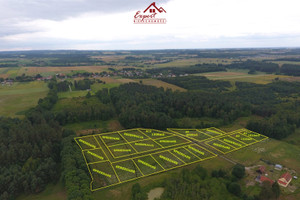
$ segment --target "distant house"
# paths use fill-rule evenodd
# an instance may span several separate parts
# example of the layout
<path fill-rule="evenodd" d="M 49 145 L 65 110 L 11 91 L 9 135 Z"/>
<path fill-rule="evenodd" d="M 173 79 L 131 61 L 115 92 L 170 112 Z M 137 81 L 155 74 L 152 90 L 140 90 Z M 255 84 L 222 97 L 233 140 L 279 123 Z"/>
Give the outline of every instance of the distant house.
<path fill-rule="evenodd" d="M 274 182 L 274 181 L 267 177 L 263 176 L 259 175 L 261 176 L 259 176 L 255 179 L 260 183 L 267 182 L 271 184 L 271 186 Z"/>
<path fill-rule="evenodd" d="M 282 165 L 278 164 L 276 164 L 275 167 L 276 170 L 282 170 Z"/>
<path fill-rule="evenodd" d="M 285 173 L 279 178 L 277 182 L 278 182 L 278 184 L 284 187 L 287 187 L 291 181 L 292 180 L 292 176 L 287 172 Z"/>

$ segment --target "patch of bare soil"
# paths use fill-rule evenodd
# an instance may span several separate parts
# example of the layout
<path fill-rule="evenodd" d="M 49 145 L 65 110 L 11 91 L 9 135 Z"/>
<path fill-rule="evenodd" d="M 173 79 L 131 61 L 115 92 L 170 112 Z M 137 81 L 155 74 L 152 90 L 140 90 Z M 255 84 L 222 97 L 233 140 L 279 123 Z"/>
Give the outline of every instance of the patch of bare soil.
<path fill-rule="evenodd" d="M 97 128 L 99 129 L 90 129 L 80 130 L 76 132 L 76 135 L 79 136 L 89 135 L 95 132 L 101 132 L 101 129 Z"/>
<path fill-rule="evenodd" d="M 118 120 L 114 120 L 110 122 L 109 121 L 108 127 L 109 131 L 116 131 L 124 129 L 121 124 L 120 124 Z"/>

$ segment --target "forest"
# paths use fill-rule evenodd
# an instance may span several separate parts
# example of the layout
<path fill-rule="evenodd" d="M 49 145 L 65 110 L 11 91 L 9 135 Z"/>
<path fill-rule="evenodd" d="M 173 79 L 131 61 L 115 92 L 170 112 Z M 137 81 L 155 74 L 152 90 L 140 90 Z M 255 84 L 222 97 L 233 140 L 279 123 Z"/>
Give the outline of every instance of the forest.
<path fill-rule="evenodd" d="M 229 88 L 232 87 L 232 86 L 229 81 L 214 81 L 210 80 L 203 76 L 182 76 L 184 77 L 166 78 L 161 78 L 162 81 L 173 84 L 186 89 L 191 90 L 198 90 L 209 91 L 213 90 L 220 91 L 224 91 L 228 90 L 225 88 Z"/>

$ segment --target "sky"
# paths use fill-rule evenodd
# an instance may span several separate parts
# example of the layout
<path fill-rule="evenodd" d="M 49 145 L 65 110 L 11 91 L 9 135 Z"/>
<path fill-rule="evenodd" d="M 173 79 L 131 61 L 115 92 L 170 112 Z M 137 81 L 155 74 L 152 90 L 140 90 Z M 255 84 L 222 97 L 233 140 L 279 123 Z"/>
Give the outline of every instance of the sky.
<path fill-rule="evenodd" d="M 300 47 L 300 14 L 299 10 L 300 0 L 167 0 L 155 1 L 158 8 L 163 7 L 166 11 L 162 16 L 167 19 L 167 24 L 133 24 L 135 12 L 144 10 L 155 0 L 21 0 L 0 0 L 0 51 L 25 50 L 69 49 L 88 50 L 110 50 L 169 49 L 234 48 L 277 47 Z"/>

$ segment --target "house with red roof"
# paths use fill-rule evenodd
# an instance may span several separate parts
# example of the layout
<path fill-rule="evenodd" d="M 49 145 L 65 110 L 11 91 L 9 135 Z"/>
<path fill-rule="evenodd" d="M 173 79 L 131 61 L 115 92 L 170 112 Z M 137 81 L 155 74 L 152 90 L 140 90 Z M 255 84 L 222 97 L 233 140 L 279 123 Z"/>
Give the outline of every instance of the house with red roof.
<path fill-rule="evenodd" d="M 274 182 L 274 181 L 269 178 L 265 176 L 259 176 L 259 181 L 260 183 L 267 182 L 271 184 L 272 186 Z"/>
<path fill-rule="evenodd" d="M 280 186 L 287 187 L 291 181 L 292 180 L 292 176 L 287 172 L 283 174 L 278 180 L 279 181 L 277 181 Z"/>

